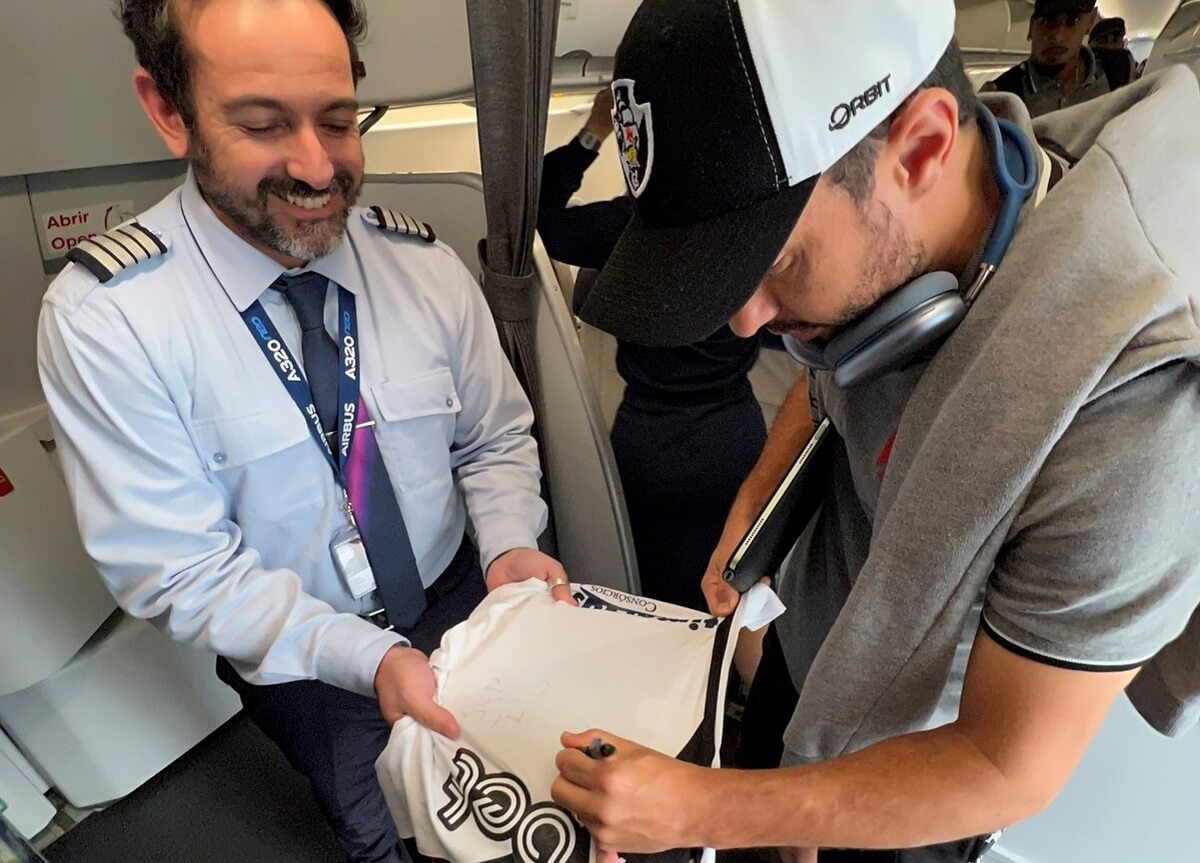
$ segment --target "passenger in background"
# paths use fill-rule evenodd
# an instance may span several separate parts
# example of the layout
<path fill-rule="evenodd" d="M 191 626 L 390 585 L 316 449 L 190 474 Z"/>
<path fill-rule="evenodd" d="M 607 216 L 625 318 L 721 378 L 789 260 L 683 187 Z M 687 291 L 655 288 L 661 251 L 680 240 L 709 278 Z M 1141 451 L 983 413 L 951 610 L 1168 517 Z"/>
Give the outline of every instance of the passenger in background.
<path fill-rule="evenodd" d="M 617 368 L 627 386 L 612 429 L 612 442 L 630 517 L 643 593 L 649 597 L 694 608 L 705 608 L 699 583 L 739 487 L 759 457 L 766 438 L 765 421 L 747 376 L 760 349 L 760 337 L 739 338 L 726 326 L 702 341 L 686 347 L 654 348 L 618 341 Z M 569 208 L 569 199 L 579 189 L 604 140 L 614 133 L 612 90 L 605 88 L 598 93 L 587 123 L 574 140 L 545 155 L 537 226 L 550 256 L 562 262 L 595 270 L 602 269 L 633 212 L 627 196 Z M 637 158 L 630 148 L 621 147 L 621 159 Z M 574 302 L 578 308 L 585 293 L 582 280 Z"/>
<path fill-rule="evenodd" d="M 1098 17 L 1095 0 L 1036 0 L 1030 25 L 1031 57 L 984 86 L 984 91 L 1000 91 L 1012 93 L 1024 101 L 1032 117 L 1038 116 L 1085 102 L 1126 85 L 1132 80 L 1134 71 L 1128 52 L 1096 51 L 1083 44 Z"/>
<path fill-rule="evenodd" d="M 1130 80 L 1140 77 L 1141 68 L 1128 47 L 1127 26 L 1124 18 L 1118 17 L 1100 19 L 1093 28 L 1089 37 L 1088 43 L 1093 52 L 1100 56 L 1105 52 L 1111 52 L 1123 56 L 1130 70 Z"/>
<path fill-rule="evenodd" d="M 457 720 L 435 702 L 436 683 L 427 658 L 446 630 L 467 617 L 487 588 L 538 577 L 556 584 L 560 599 L 570 599 L 563 568 L 535 548 L 546 521 L 530 407 L 501 350 L 491 315 L 469 271 L 425 224 L 378 208 L 355 209 L 365 169 L 356 118 L 357 47 L 367 22 L 356 0 L 122 0 L 121 18 L 140 65 L 133 82 L 142 107 L 171 154 L 190 163 L 185 183 L 133 222 L 80 244 L 46 294 L 40 320 L 39 367 L 84 545 L 119 606 L 185 644 L 218 654 L 217 676 L 239 694 L 246 713 L 309 780 L 318 801 L 353 863 L 398 863 L 407 859 L 373 769 L 396 720 L 406 716 L 447 737 L 458 736 Z"/>
<path fill-rule="evenodd" d="M 1093 27 L 1088 40 L 1089 47 L 1095 50 L 1099 49 L 1112 50 L 1127 50 L 1127 26 L 1124 18 L 1118 17 L 1101 18 Z"/>

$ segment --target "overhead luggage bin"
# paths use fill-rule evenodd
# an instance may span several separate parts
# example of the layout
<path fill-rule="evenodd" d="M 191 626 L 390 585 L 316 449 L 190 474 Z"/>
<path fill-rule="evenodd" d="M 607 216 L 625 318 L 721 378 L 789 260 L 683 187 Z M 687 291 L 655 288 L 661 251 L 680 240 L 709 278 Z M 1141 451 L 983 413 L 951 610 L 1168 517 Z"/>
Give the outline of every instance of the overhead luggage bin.
<path fill-rule="evenodd" d="M 0 177 L 165 160 L 171 158 L 149 125 L 132 93 L 131 77 L 136 65 L 130 45 L 114 16 L 112 3 L 89 0 L 4 0 L 0 34 L 0 56 L 4 57 L 7 85 L 0 89 L 0 116 L 20 119 L 22 134 L 8 134 L 0 154 Z M 472 77 L 464 3 L 441 0 L 364 0 L 369 30 L 360 53 L 367 72 L 359 87 L 359 99 L 364 106 L 426 104 L 470 98 Z"/>

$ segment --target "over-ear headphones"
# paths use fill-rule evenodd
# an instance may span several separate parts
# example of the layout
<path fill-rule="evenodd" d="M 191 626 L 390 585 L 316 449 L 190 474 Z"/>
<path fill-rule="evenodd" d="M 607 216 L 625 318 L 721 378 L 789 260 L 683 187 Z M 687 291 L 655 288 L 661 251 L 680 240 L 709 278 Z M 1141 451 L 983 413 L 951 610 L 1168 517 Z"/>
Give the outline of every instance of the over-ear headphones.
<path fill-rule="evenodd" d="M 784 335 L 784 347 L 795 360 L 814 369 L 833 372 L 834 384 L 847 389 L 905 367 L 928 349 L 944 340 L 962 322 L 975 298 L 995 273 L 1013 240 L 1022 209 L 1039 184 L 1039 161 L 1032 142 L 1015 124 L 995 117 L 984 105 L 979 105 L 979 123 L 990 148 L 1001 199 L 1001 211 L 985 245 L 977 277 L 965 292 L 960 290 L 960 277 L 946 271 L 928 273 L 899 288 L 825 344 L 806 343 Z"/>

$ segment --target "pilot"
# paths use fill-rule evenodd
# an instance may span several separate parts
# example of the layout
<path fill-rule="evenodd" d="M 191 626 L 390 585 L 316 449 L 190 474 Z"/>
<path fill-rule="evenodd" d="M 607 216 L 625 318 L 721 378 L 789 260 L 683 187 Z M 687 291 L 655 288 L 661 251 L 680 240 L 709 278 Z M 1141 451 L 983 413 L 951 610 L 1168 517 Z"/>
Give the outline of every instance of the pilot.
<path fill-rule="evenodd" d="M 727 616 L 738 602 L 719 570 L 818 422 L 831 422 L 830 482 L 818 514 L 798 539 L 778 584 L 788 611 L 769 635 L 753 685 L 791 704 L 776 732 L 776 762 L 755 771 L 688 766 L 602 729 L 563 734 L 553 795 L 612 853 L 646 853 L 668 848 L 787 848 L 791 859 L 865 863 L 978 860 L 994 832 L 1043 810 L 1058 795 L 1122 691 L 1158 732 L 1182 734 L 1200 715 L 1200 366 L 1200 278 L 1193 228 L 1200 216 L 1200 89 L 1189 69 L 1175 68 L 1132 85 L 1124 94 L 1034 121 L 1010 94 L 973 95 L 956 45 L 953 0 L 719 3 L 696 0 L 644 0 L 618 50 L 614 69 L 652 116 L 654 170 L 634 202 L 634 216 L 582 310 L 583 317 L 629 340 L 686 343 L 727 319 L 736 334 L 773 329 L 814 373 L 783 407 L 759 464 L 744 485 L 704 584 L 712 612 Z M 616 747 L 611 757 L 594 761 L 577 750 L 597 738 Z"/>
<path fill-rule="evenodd" d="M 1085 40 L 1099 18 L 1095 0 L 1037 0 L 1030 23 L 1031 57 L 984 86 L 985 90 L 1000 90 L 1020 97 L 1033 117 L 1081 103 L 1124 86 L 1134 77 L 1134 67 L 1130 52 L 1085 45 Z"/>
<path fill-rule="evenodd" d="M 435 682 L 426 654 L 492 587 L 533 577 L 565 584 L 563 568 L 535 548 L 546 521 L 530 408 L 499 347 L 492 317 L 469 271 L 424 223 L 386 209 L 354 207 L 363 183 L 363 151 L 356 123 L 357 42 L 367 25 L 359 5 L 345 0 L 124 0 L 119 12 L 140 64 L 133 81 L 141 106 L 171 153 L 190 162 L 184 184 L 131 223 L 80 245 L 45 297 L 40 322 L 38 362 L 84 544 L 123 610 L 154 622 L 175 640 L 219 654 L 218 676 L 238 692 L 247 713 L 304 775 L 352 861 L 406 860 L 373 770 L 394 722 L 406 715 L 451 738 L 458 733 L 455 718 L 434 703 Z"/>
<path fill-rule="evenodd" d="M 682 347 L 649 347 L 618 341 L 616 363 L 626 387 L 613 424 L 611 439 L 631 524 L 643 595 L 690 608 L 705 607 L 699 581 L 737 492 L 761 452 L 767 429 L 748 376 L 759 354 L 760 337 L 738 338 L 724 325 L 695 344 Z M 594 270 L 602 269 L 632 213 L 629 196 L 568 207 L 605 139 L 614 133 L 613 93 L 608 87 L 598 94 L 587 122 L 577 137 L 544 156 L 537 226 L 549 254 L 559 261 Z M 615 113 L 616 124 L 632 138 L 638 125 L 627 101 Z M 630 166 L 638 164 L 637 152 L 620 147 Z M 576 303 L 586 296 L 583 277 L 576 290 Z"/>

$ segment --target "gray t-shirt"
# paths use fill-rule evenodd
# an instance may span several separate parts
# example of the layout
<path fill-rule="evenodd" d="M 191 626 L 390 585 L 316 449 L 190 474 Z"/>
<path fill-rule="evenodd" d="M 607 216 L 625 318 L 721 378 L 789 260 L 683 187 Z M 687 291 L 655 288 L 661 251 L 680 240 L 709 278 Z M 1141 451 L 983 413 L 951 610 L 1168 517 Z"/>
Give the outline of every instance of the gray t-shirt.
<path fill-rule="evenodd" d="M 1200 558 L 1200 474 L 1178 454 L 1200 452 L 1200 367 L 1180 362 L 1130 382 L 1085 408 L 1064 434 L 1031 489 L 1011 527 L 983 593 L 969 618 L 936 710 L 926 729 L 954 721 L 965 669 L 980 620 L 993 639 L 1012 650 L 1042 662 L 1074 668 L 1109 670 L 1137 667 L 1164 647 L 1164 621 L 1177 617 L 1177 604 L 1200 603 L 1200 580 L 1195 577 Z M 925 367 L 921 364 L 850 391 L 837 389 L 826 373 L 810 377 L 814 419 L 829 415 L 843 440 L 836 456 L 830 493 L 818 519 L 802 537 L 781 576 L 780 593 L 790 612 L 776 623 L 797 691 L 865 563 L 882 482 L 903 481 L 886 470 L 900 417 Z M 940 525 L 913 523 L 913 532 L 935 534 Z M 845 668 L 846 686 L 854 686 L 855 668 Z M 1036 398 L 1036 381 L 1030 381 L 1030 398 Z"/>

